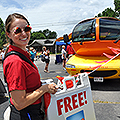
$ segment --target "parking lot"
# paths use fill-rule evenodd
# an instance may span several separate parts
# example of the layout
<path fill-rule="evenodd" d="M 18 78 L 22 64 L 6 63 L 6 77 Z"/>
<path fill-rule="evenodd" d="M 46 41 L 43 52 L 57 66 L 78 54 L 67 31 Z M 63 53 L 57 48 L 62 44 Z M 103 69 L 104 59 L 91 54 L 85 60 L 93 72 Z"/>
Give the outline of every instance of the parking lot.
<path fill-rule="evenodd" d="M 120 85 L 120 80 L 107 80 L 102 83 L 95 83 L 92 81 L 90 81 L 91 85 L 92 94 L 94 106 L 96 118 L 96 120 L 119 120 L 120 118 Z M 44 63 L 39 59 L 36 61 L 35 62 L 38 67 L 40 71 L 41 79 L 53 79 L 55 83 L 56 82 L 57 82 L 56 76 L 58 75 L 63 76 L 68 76 L 68 73 L 62 69 L 62 64 L 55 64 L 55 59 L 56 59 L 55 55 L 51 55 L 50 57 L 51 59 L 50 63 L 49 68 L 50 73 L 46 73 L 42 70 L 44 70 Z M 0 98 L 0 120 L 3 120 L 3 112 L 5 109 L 9 104 L 8 97 L 4 97 L 6 98 Z M 0 76 L 2 79 L 3 81 L 2 71 L 2 67 L 0 64 Z M 8 96 L 8 94 L 4 94 L 7 96 Z M 5 84 L 4 84 L 5 86 L 7 85 Z"/>

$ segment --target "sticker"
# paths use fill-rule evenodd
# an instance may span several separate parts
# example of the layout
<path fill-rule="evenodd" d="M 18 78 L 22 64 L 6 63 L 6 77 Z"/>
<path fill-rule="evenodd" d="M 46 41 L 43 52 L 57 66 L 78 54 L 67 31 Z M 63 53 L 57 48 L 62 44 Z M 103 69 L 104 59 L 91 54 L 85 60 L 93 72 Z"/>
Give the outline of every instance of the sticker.
<path fill-rule="evenodd" d="M 83 109 L 82 111 L 76 113 L 66 118 L 66 120 L 85 120 L 84 113 Z"/>

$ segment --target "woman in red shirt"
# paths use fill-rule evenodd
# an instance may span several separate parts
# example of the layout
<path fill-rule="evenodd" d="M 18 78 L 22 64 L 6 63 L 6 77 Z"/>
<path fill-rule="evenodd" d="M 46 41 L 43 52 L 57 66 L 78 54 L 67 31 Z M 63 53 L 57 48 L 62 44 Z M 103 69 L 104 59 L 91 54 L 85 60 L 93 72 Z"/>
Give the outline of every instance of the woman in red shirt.
<path fill-rule="evenodd" d="M 20 58 L 19 56 L 15 55 L 10 55 L 4 60 L 3 67 L 4 74 L 6 79 L 9 91 L 11 96 L 10 100 L 11 106 L 10 120 L 30 120 L 28 119 L 35 120 L 42 120 L 41 111 L 40 112 L 41 102 L 41 97 L 44 93 L 48 92 L 53 94 L 56 93 L 57 89 L 55 84 L 49 84 L 41 86 L 40 77 L 38 70 L 34 63 L 32 63 L 35 67 L 36 68 L 33 67 L 28 63 Z M 23 54 L 24 55 L 30 60 L 30 57 L 26 49 L 26 45 L 27 45 L 30 39 L 30 33 L 31 29 L 30 25 L 28 21 L 23 15 L 16 13 L 9 15 L 5 23 L 6 34 L 10 41 L 10 44 L 7 50 L 6 49 L 6 53 L 12 51 L 16 51 Z"/>

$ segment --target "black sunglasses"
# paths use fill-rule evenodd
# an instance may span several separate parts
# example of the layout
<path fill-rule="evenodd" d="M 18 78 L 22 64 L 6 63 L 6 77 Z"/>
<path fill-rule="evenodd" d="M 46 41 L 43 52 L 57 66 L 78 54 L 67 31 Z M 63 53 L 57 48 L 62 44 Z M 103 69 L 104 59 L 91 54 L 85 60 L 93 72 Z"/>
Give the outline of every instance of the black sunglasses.
<path fill-rule="evenodd" d="M 21 34 L 22 33 L 22 29 L 20 27 L 16 27 L 14 31 L 15 34 Z M 28 26 L 25 26 L 24 30 L 26 33 L 31 31 L 32 27 L 30 25 L 26 25 Z"/>

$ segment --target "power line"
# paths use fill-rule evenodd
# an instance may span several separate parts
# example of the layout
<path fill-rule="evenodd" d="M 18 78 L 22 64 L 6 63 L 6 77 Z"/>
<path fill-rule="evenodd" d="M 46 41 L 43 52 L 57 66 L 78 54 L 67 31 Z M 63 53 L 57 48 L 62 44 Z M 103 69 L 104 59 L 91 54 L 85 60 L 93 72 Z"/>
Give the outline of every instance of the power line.
<path fill-rule="evenodd" d="M 36 24 L 32 24 L 32 27 L 45 27 L 52 26 L 56 26 L 69 25 L 74 25 L 72 24 L 76 25 L 80 20 L 76 20 L 72 21 L 60 22 L 47 23 L 39 24 L 40 23 Z"/>

